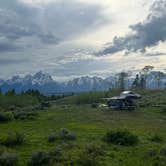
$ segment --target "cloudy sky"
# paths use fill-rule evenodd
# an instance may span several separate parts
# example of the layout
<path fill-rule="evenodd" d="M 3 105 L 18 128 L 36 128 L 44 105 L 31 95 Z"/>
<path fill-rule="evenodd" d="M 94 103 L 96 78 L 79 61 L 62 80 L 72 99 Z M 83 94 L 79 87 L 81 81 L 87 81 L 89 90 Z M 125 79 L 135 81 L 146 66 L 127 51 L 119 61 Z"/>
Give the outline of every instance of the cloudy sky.
<path fill-rule="evenodd" d="M 136 71 L 147 65 L 154 65 L 157 70 L 166 70 L 166 0 L 104 0 L 15 0 L 0 0 L 0 78 L 7 78 L 13 75 L 24 75 L 30 73 L 34 73 L 40 70 L 51 74 L 56 79 L 60 81 L 83 75 L 94 75 L 106 77 L 112 73 L 131 70 Z"/>

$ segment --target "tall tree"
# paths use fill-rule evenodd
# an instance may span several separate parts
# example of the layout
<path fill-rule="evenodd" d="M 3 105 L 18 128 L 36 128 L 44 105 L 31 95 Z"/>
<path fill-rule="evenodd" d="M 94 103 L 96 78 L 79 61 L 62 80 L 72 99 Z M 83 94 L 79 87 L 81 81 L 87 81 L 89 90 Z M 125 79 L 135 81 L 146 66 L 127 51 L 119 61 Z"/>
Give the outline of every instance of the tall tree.
<path fill-rule="evenodd" d="M 147 89 L 147 79 L 148 75 L 150 72 L 150 71 L 154 69 L 154 66 L 148 65 L 146 66 L 142 69 L 140 74 L 141 76 L 141 88 L 145 89 L 146 87 Z"/>
<path fill-rule="evenodd" d="M 16 94 L 15 89 L 11 89 L 13 90 L 8 90 L 10 91 L 6 92 L 6 96 L 15 96 Z"/>
<path fill-rule="evenodd" d="M 165 74 L 164 73 L 159 71 L 158 73 L 157 71 L 156 81 L 157 79 L 157 86 L 159 90 L 161 87 L 161 81 L 165 76 Z"/>
<path fill-rule="evenodd" d="M 118 86 L 121 91 L 125 90 L 125 82 L 128 77 L 129 77 L 129 73 L 127 72 L 121 72 L 117 74 L 118 78 Z"/>
<path fill-rule="evenodd" d="M 132 86 L 133 89 L 139 89 L 140 87 L 140 78 L 139 74 L 136 74 L 135 80 L 133 81 Z"/>

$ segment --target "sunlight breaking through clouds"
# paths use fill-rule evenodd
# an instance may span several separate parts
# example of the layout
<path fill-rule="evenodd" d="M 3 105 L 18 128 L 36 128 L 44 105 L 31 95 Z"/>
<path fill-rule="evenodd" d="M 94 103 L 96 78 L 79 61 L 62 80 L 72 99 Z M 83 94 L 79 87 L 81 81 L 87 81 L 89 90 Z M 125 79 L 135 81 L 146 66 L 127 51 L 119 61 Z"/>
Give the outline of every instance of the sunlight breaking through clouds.
<path fill-rule="evenodd" d="M 15 74 L 33 73 L 39 70 L 47 71 L 55 77 L 58 75 L 58 78 L 71 77 L 68 73 L 66 77 L 66 72 L 79 75 L 78 71 L 83 74 L 94 74 L 104 76 L 103 72 L 108 73 L 116 70 L 116 65 L 121 71 L 125 65 L 129 68 L 138 68 L 148 63 L 153 64 L 157 57 L 157 62 L 156 67 L 164 69 L 164 64 L 166 64 L 165 55 L 166 44 L 164 43 L 166 34 L 165 27 L 165 0 L 141 0 L 135 1 L 131 0 L 125 1 L 104 0 L 106 1 L 96 0 L 89 1 L 87 0 L 26 0 L 0 0 L 0 64 L 7 64 L 5 65 L 0 65 L 0 71 L 1 77 L 8 77 Z M 93 54 L 100 51 L 101 54 L 108 54 L 107 57 L 100 57 Z M 137 64 L 133 61 L 134 56 L 137 60 Z M 75 67 L 71 70 L 71 64 Z M 106 49 L 102 50 L 104 44 Z M 145 61 L 146 57 L 148 57 L 148 61 Z M 110 44 L 105 45 L 106 42 Z"/>

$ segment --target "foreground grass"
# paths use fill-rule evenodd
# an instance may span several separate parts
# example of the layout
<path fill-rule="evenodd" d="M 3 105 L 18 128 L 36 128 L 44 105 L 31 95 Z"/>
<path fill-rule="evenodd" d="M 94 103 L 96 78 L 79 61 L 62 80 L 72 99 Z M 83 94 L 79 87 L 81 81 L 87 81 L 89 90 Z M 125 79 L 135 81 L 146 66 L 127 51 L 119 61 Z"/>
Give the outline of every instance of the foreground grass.
<path fill-rule="evenodd" d="M 101 165 L 116 166 L 122 165 L 125 166 L 133 166 L 133 164 L 136 166 L 149 166 L 154 165 L 154 161 L 153 156 L 149 156 L 150 151 L 159 151 L 159 149 L 166 146 L 166 114 L 161 112 L 157 108 L 145 107 L 147 108 L 142 108 L 133 112 L 122 112 L 108 111 L 100 109 L 93 109 L 88 105 L 78 105 L 80 106 L 72 105 L 65 106 L 63 105 L 53 105 L 50 109 L 40 112 L 40 116 L 35 120 L 28 120 L 22 121 L 16 120 L 6 123 L 0 124 L 0 138 L 2 138 L 8 133 L 15 131 L 23 133 L 26 137 L 25 144 L 21 146 L 17 146 L 11 148 L 3 146 L 0 147 L 16 153 L 19 155 L 20 162 L 20 166 L 27 165 L 27 162 L 33 152 L 40 151 L 47 151 L 57 146 L 61 146 L 66 154 L 67 155 L 71 155 L 71 158 L 75 158 L 81 149 L 88 143 L 92 142 L 98 144 L 104 144 L 106 148 L 106 153 L 104 157 L 101 161 Z M 110 130 L 118 130 L 121 129 L 127 129 L 139 137 L 139 144 L 131 147 L 125 147 L 117 145 L 109 145 L 103 142 L 102 139 L 105 133 Z M 77 139 L 72 147 L 67 147 L 63 141 L 59 141 L 52 143 L 48 143 L 47 138 L 49 134 L 61 128 L 67 128 L 77 135 Z M 152 141 L 150 139 L 154 134 L 159 135 L 163 140 L 159 142 Z"/>

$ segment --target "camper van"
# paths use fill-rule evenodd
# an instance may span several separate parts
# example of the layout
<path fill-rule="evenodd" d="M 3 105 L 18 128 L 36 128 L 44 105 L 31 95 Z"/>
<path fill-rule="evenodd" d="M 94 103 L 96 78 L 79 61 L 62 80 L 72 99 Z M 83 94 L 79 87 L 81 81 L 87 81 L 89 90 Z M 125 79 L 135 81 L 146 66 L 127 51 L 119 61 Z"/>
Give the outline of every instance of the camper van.
<path fill-rule="evenodd" d="M 120 96 L 116 96 L 111 98 L 107 98 L 107 104 L 109 108 L 116 110 L 134 110 L 136 108 L 136 104 L 135 104 L 134 100 L 137 99 L 141 98 L 141 95 L 138 94 L 131 91 L 125 91 L 121 93 Z"/>

